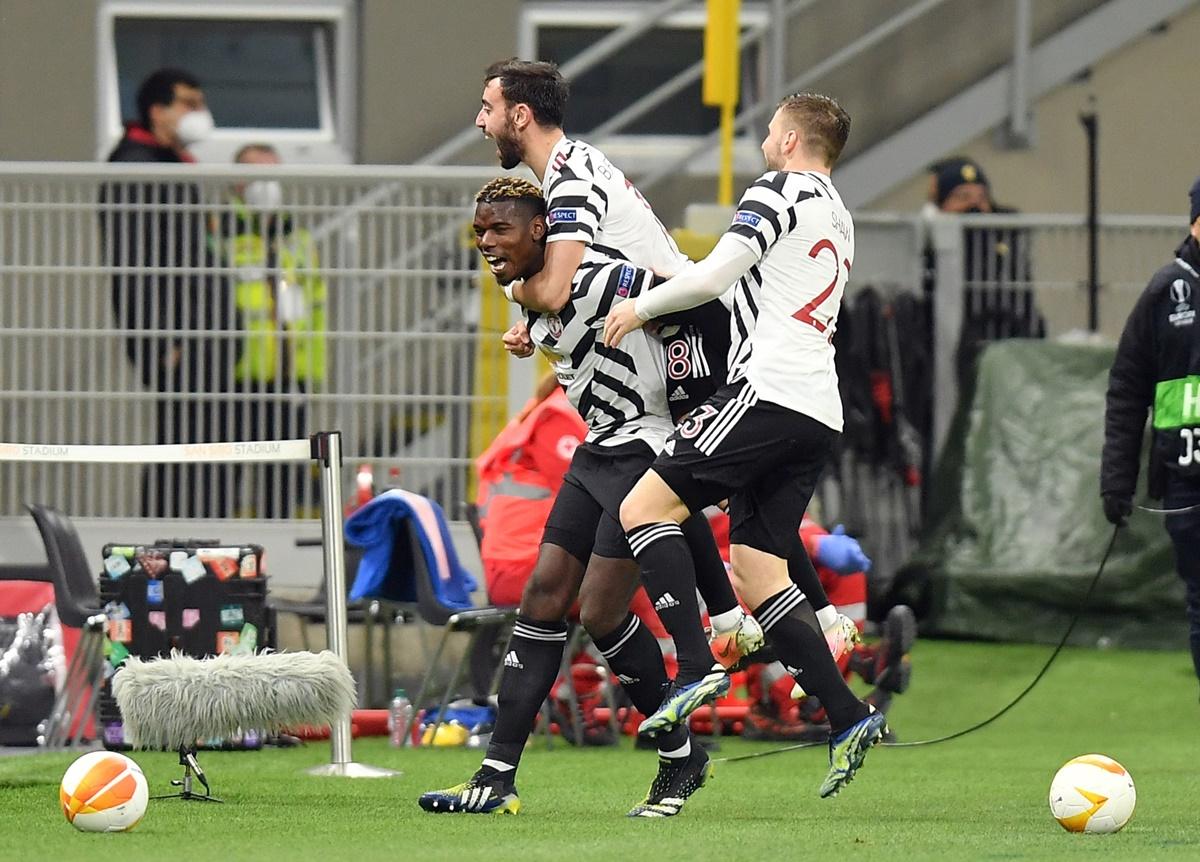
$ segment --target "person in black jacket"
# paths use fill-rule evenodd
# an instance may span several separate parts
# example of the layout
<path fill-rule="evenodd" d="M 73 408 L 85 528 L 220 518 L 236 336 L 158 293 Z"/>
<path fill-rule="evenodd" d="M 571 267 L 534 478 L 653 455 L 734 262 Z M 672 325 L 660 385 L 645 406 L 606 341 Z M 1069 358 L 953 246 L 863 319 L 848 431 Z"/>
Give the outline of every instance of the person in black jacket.
<path fill-rule="evenodd" d="M 1031 238 L 1027 229 L 977 225 L 963 228 L 964 291 L 962 332 L 957 359 L 962 385 L 969 387 L 977 357 L 987 342 L 1018 337 L 1044 338 L 1046 330 L 1045 322 L 1037 306 L 1032 286 Z M 953 157 L 936 162 L 929 167 L 930 190 L 925 212 L 958 215 L 994 214 L 1009 215 L 1017 213 L 1017 209 L 995 202 L 987 176 L 976 162 L 962 157 Z M 936 258 L 931 244 L 926 244 L 924 287 L 929 298 L 936 287 Z"/>
<path fill-rule="evenodd" d="M 1191 651 L 1196 672 L 1200 678 L 1200 327 L 1195 316 L 1200 294 L 1200 178 L 1190 188 L 1190 234 L 1176 250 L 1174 260 L 1156 272 L 1135 305 L 1125 325 L 1110 374 L 1107 396 L 1100 486 L 1105 517 L 1114 525 L 1123 526 L 1131 513 L 1147 411 L 1152 417 L 1152 444 L 1149 458 L 1148 493 L 1154 499 L 1162 498 L 1167 509 L 1184 510 L 1166 517 L 1166 527 L 1175 549 L 1177 569 L 1186 586 Z"/>
<path fill-rule="evenodd" d="M 212 394 L 231 390 L 238 346 L 236 308 L 227 278 L 208 272 L 216 262 L 211 255 L 199 188 L 193 182 L 112 182 L 101 187 L 99 211 L 102 249 L 108 265 L 117 268 L 112 275 L 112 300 L 117 325 L 125 334 L 123 347 L 143 386 L 161 395 L 154 403 L 156 443 L 205 442 L 233 439 L 229 402 Z M 189 73 L 175 69 L 160 69 L 144 80 L 137 93 L 138 120 L 127 123 L 125 133 L 108 158 L 110 162 L 178 164 L 195 161 L 187 148 L 207 136 L 214 125 L 198 81 Z M 229 515 L 233 498 L 232 471 L 212 466 L 153 465 L 142 476 L 142 515 L 147 516 L 217 517 Z"/>

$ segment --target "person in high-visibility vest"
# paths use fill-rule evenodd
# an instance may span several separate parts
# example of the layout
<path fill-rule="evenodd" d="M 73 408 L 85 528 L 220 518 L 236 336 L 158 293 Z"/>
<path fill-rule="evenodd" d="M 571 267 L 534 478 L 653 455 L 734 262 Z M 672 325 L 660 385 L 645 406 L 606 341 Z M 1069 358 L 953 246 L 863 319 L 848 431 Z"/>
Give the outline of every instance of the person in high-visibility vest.
<path fill-rule="evenodd" d="M 547 373 L 540 381 L 533 397 L 474 462 L 480 479 L 476 499 L 481 535 L 480 551 L 489 601 L 501 606 L 517 606 L 537 559 L 542 532 L 576 447 L 587 435 L 587 426 L 567 398 L 553 373 Z M 668 637 L 643 588 L 637 589 L 630 608 L 660 640 Z"/>
<path fill-rule="evenodd" d="M 588 428 L 558 383 L 552 371 L 540 379 L 533 396 L 474 462 L 479 480 L 476 501 L 480 539 L 480 554 L 489 602 L 502 606 L 517 606 L 536 563 L 545 525 L 576 448 L 586 438 Z M 477 695 L 485 695 L 490 688 L 496 664 L 495 647 L 504 643 L 493 638 L 477 637 L 473 646 L 470 675 Z M 629 608 L 661 642 L 669 638 L 644 589 L 639 587 Z M 570 614 L 578 619 L 578 602 Z M 593 728 L 584 728 L 586 739 Z M 564 738 L 571 740 L 573 735 L 564 732 Z"/>
<path fill-rule="evenodd" d="M 479 478 L 476 500 L 481 534 L 480 551 L 489 600 L 496 605 L 517 606 L 537 558 L 542 531 L 575 449 L 586 436 L 588 428 L 568 400 L 553 374 L 543 376 L 532 399 L 502 430 L 475 463 Z"/>
<path fill-rule="evenodd" d="M 316 246 L 310 234 L 297 226 L 282 209 L 282 188 L 276 180 L 257 180 L 235 187 L 230 218 L 222 235 L 227 263 L 235 269 L 235 295 L 244 333 L 240 356 L 234 372 L 239 392 L 258 396 L 239 400 L 237 431 L 239 438 L 258 440 L 294 439 L 308 434 L 304 393 L 320 389 L 326 376 L 327 287 L 320 273 Z M 298 501 L 304 468 L 291 465 L 258 465 L 254 469 L 257 480 L 251 508 L 258 517 L 288 517 Z M 280 165 L 279 153 L 268 144 L 250 144 L 237 151 L 236 164 Z"/>

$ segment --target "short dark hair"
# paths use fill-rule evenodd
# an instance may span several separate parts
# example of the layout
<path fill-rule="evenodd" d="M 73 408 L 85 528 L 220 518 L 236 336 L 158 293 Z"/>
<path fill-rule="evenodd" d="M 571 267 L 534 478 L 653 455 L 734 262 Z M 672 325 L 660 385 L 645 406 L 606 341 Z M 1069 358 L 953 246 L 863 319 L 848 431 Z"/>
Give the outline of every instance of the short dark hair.
<path fill-rule="evenodd" d="M 254 152 L 259 152 L 272 155 L 278 158 L 279 154 L 278 150 L 272 144 L 259 142 L 251 142 L 240 147 L 236 152 L 233 159 L 234 163 L 240 163 L 243 157 L 249 153 Z"/>
<path fill-rule="evenodd" d="M 164 68 L 156 71 L 144 80 L 137 91 L 136 99 L 139 123 L 149 130 L 150 122 L 150 108 L 154 105 L 171 105 L 175 98 L 175 86 L 179 84 L 198 89 L 201 83 L 194 76 L 187 72 L 176 68 Z"/>
<path fill-rule="evenodd" d="M 476 204 L 491 204 L 505 202 L 514 202 L 527 212 L 530 218 L 545 212 L 545 200 L 540 188 L 527 180 L 517 177 L 497 177 L 484 185 L 476 195 Z"/>
<path fill-rule="evenodd" d="M 808 152 L 823 155 L 828 166 L 832 168 L 839 158 L 849 136 L 851 121 L 850 116 L 833 97 L 814 93 L 804 92 L 789 95 L 780 101 L 777 110 L 782 110 L 794 121 L 802 135 L 804 147 Z"/>
<path fill-rule="evenodd" d="M 556 64 L 542 61 L 528 61 L 511 58 L 491 64 L 486 70 L 484 84 L 493 79 L 499 79 L 499 86 L 506 101 L 512 104 L 523 103 L 529 105 L 535 121 L 542 127 L 562 127 L 566 105 L 569 95 L 569 84 L 561 74 Z"/>

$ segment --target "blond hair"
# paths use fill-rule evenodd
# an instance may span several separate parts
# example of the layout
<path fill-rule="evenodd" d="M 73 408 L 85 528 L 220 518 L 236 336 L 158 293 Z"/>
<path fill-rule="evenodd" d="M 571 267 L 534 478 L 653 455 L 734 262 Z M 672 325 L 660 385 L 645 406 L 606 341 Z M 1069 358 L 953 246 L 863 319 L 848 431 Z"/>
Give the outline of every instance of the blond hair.
<path fill-rule="evenodd" d="M 800 133 L 805 151 L 824 158 L 827 167 L 832 168 L 840 156 L 848 138 L 851 121 L 847 113 L 833 97 L 804 91 L 786 96 L 777 107 L 793 124 Z"/>
<path fill-rule="evenodd" d="M 476 203 L 495 203 L 503 201 L 514 201 L 523 200 L 536 201 L 539 206 L 544 206 L 544 199 L 540 188 L 527 180 L 519 177 L 497 177 L 483 186 L 477 194 L 475 199 Z"/>

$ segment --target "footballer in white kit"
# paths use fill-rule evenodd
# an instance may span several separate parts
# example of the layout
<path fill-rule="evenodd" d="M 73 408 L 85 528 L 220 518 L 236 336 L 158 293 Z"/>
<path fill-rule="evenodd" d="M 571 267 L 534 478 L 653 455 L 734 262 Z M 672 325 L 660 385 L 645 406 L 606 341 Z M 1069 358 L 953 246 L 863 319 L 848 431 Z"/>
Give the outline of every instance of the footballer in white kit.
<path fill-rule="evenodd" d="M 654 468 L 691 512 L 729 498 L 732 540 L 786 558 L 793 547 L 798 525 L 843 424 L 832 340 L 854 250 L 852 220 L 827 176 L 770 170 L 752 184 L 740 200 L 732 224 L 713 253 L 737 261 L 743 272 L 735 287 L 731 326 L 732 356 L 728 382 L 678 427 Z M 637 300 L 638 313 L 659 314 L 653 290 Z"/>
<path fill-rule="evenodd" d="M 563 135 L 551 150 L 540 188 L 546 201 L 548 230 L 547 243 L 569 240 L 579 241 L 610 258 L 627 261 L 666 277 L 674 276 L 690 263 L 654 213 L 650 205 L 618 168 L 610 163 L 603 153 L 583 141 L 571 139 Z"/>
<path fill-rule="evenodd" d="M 546 248 L 542 268 L 519 284 L 512 284 L 507 293 L 530 313 L 554 314 L 569 302 L 573 281 L 588 254 L 598 252 L 666 277 L 684 271 L 689 263 L 639 192 L 598 149 L 564 134 L 561 124 L 566 85 L 555 66 L 514 60 L 498 63 L 487 72 L 477 125 L 495 142 L 503 167 L 525 163 L 539 180 L 547 212 Z M 743 612 L 735 596 L 706 520 L 697 515 L 680 527 L 697 566 L 697 585 L 707 606 L 722 656 L 731 655 L 729 635 L 733 634 L 734 653 L 746 654 L 761 645 L 761 634 Z M 703 353 L 728 342 L 728 309 L 716 296 L 686 314 L 687 320 L 658 321 L 665 328 L 664 351 L 670 351 L 670 363 L 660 353 L 654 375 L 673 369 L 671 393 L 679 407 L 698 387 L 693 373 L 712 366 Z M 685 682 L 708 674 L 716 664 L 700 622 L 700 610 L 694 595 L 676 596 L 659 583 L 654 569 L 643 568 L 644 584 L 666 628 L 673 633 L 678 659 L 677 678 Z M 519 324 L 503 337 L 517 356 L 531 347 L 526 326 Z"/>
<path fill-rule="evenodd" d="M 829 176 L 849 135 L 850 118 L 833 98 L 802 92 L 781 100 L 762 146 L 768 169 L 741 197 L 729 228 L 708 257 L 649 292 L 612 308 L 606 320 L 605 343 L 613 347 L 645 321 L 711 300 L 735 282 L 731 325 L 732 347 L 728 382 L 678 426 L 654 464 L 621 505 L 621 522 L 639 566 L 661 572 L 676 596 L 688 590 L 695 579 L 676 526 L 691 513 L 728 499 L 734 584 L 781 660 L 805 691 L 819 698 L 830 719 L 830 769 L 820 791 L 823 797 L 836 795 L 850 780 L 886 729 L 886 719 L 852 693 L 829 655 L 812 601 L 788 578 L 787 557 L 794 552 L 796 532 L 843 424 L 832 342 L 841 301 L 854 258 L 854 224 Z M 644 732 L 661 732 L 682 723 L 720 683 L 718 673 L 669 690 L 661 707 L 640 726 Z"/>

